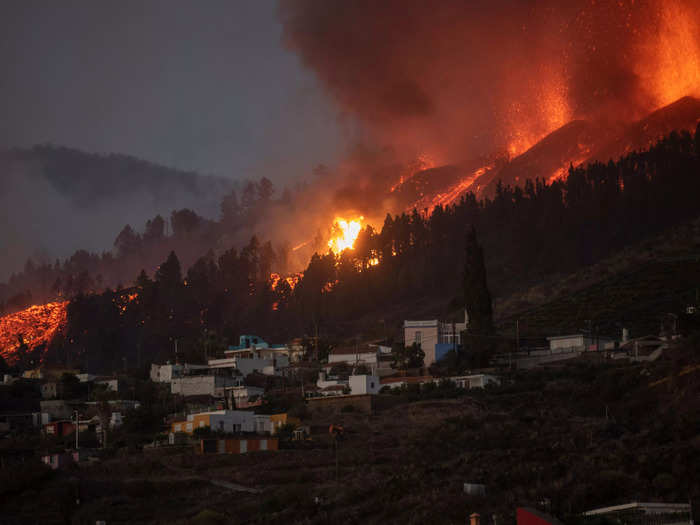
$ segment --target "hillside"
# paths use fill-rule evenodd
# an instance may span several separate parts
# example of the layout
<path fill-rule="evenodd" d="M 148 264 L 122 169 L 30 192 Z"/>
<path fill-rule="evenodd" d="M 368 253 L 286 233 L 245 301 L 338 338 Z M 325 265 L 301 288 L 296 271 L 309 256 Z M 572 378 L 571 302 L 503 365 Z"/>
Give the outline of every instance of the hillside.
<path fill-rule="evenodd" d="M 0 236 L 3 240 L 3 248 L 0 252 L 0 282 L 5 281 L 10 273 L 19 271 L 29 256 L 40 262 L 52 262 L 58 257 L 66 257 L 79 249 L 97 252 L 111 249 L 114 236 L 127 224 L 140 225 L 157 214 L 168 216 L 173 209 L 190 208 L 210 219 L 218 216 L 222 197 L 234 187 L 234 181 L 220 177 L 205 176 L 162 166 L 124 155 L 99 155 L 68 148 L 44 145 L 26 149 L 0 151 L 0 204 L 9 219 L 0 225 Z"/>
<path fill-rule="evenodd" d="M 700 499 L 700 486 L 695 472 L 700 458 L 698 446 L 699 394 L 698 339 L 694 339 L 668 352 L 660 362 L 642 365 L 577 362 L 567 366 L 502 376 L 503 386 L 484 391 L 461 391 L 445 387 L 378 396 L 376 411 L 371 415 L 345 410 L 335 416 L 308 414 L 304 422 L 311 426 L 312 442 L 290 443 L 279 452 L 255 452 L 242 455 L 197 456 L 189 449 L 126 451 L 135 435 L 114 434 L 111 449 L 101 462 L 63 474 L 50 474 L 29 463 L 11 483 L 0 483 L 0 499 L 6 519 L 19 520 L 28 514 L 46 523 L 60 523 L 68 516 L 88 523 L 102 518 L 108 522 L 133 521 L 132 516 L 172 523 L 446 523 L 465 523 L 471 512 L 497 516 L 497 523 L 513 523 L 516 506 L 540 506 L 545 500 L 550 511 L 568 523 L 578 513 L 599 506 L 638 500 L 692 501 L 696 509 Z M 346 430 L 338 448 L 337 461 L 327 429 L 330 423 L 342 424 Z M 486 496 L 466 496 L 461 489 L 465 482 L 486 484 Z"/>
<path fill-rule="evenodd" d="M 629 246 L 595 264 L 586 267 L 567 275 L 554 275 L 535 285 L 495 301 L 495 309 L 502 331 L 513 336 L 515 319 L 519 319 L 522 336 L 536 338 L 580 331 L 588 327 L 588 322 L 610 335 L 618 335 L 624 325 L 634 337 L 658 332 L 662 317 L 668 313 L 681 313 L 688 305 L 697 305 L 700 286 L 700 220 L 695 220 Z"/>
<path fill-rule="evenodd" d="M 233 181 L 222 177 L 206 176 L 156 164 L 134 157 L 118 154 L 94 154 L 70 148 L 48 145 L 38 145 L 28 149 L 13 149 L 0 152 L 0 165 L 4 169 L 38 169 L 48 182 L 58 193 L 79 208 L 95 208 L 117 199 L 139 195 L 147 197 L 157 210 L 167 212 L 174 208 L 185 207 L 184 201 L 189 199 L 189 207 L 200 208 L 207 204 L 218 206 L 222 195 L 233 187 Z"/>
<path fill-rule="evenodd" d="M 409 193 L 416 184 L 432 192 L 426 202 L 432 202 L 432 197 L 458 189 L 459 193 L 452 201 L 469 190 L 483 196 L 492 196 L 499 180 L 505 185 L 522 185 L 526 179 L 541 178 L 551 180 L 566 176 L 570 165 L 579 166 L 598 161 L 607 163 L 610 159 L 615 160 L 632 152 L 645 149 L 672 131 L 686 130 L 694 132 L 700 120 L 700 100 L 692 97 L 685 97 L 669 105 L 658 109 L 638 121 L 628 123 L 611 121 L 601 122 L 592 122 L 581 120 L 574 120 L 551 132 L 521 154 L 495 167 L 493 163 L 482 162 L 483 172 L 476 177 L 471 176 L 479 166 L 473 167 L 469 162 L 458 172 L 450 166 L 450 177 L 444 177 L 443 166 L 417 173 L 415 182 L 410 178 L 405 184 Z"/>

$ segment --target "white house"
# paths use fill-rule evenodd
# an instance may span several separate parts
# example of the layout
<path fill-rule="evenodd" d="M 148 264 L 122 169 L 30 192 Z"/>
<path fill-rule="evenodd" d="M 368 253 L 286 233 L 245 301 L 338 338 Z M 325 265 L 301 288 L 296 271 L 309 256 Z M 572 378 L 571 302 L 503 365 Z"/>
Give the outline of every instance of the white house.
<path fill-rule="evenodd" d="M 368 375 L 351 375 L 349 378 L 349 384 L 352 395 L 373 394 L 377 394 L 381 388 L 380 379 L 378 376 Z"/>
<path fill-rule="evenodd" d="M 436 319 L 430 320 L 404 320 L 404 345 L 409 346 L 415 343 L 419 345 L 425 354 L 424 363 L 426 367 L 431 365 L 443 357 L 448 351 L 462 344 L 461 334 L 466 328 L 468 324 L 468 316 L 465 310 L 465 315 L 464 322 L 456 323 L 450 323 L 442 322 Z"/>
<path fill-rule="evenodd" d="M 452 381 L 457 387 L 465 389 L 484 388 L 489 384 L 500 385 L 500 381 L 496 376 L 485 374 L 471 374 L 473 375 L 447 377 L 443 380 Z"/>
<path fill-rule="evenodd" d="M 182 432 L 191 433 L 198 428 L 210 427 L 214 431 L 229 432 L 255 432 L 255 416 L 252 412 L 233 410 L 218 410 L 191 414 L 187 416 L 187 420 L 173 423 L 172 428 L 172 433 Z"/>
<path fill-rule="evenodd" d="M 550 353 L 580 352 L 589 351 L 606 350 L 614 348 L 615 343 L 614 339 L 606 337 L 581 334 L 574 334 L 570 335 L 554 336 L 546 338 L 549 342 Z"/>

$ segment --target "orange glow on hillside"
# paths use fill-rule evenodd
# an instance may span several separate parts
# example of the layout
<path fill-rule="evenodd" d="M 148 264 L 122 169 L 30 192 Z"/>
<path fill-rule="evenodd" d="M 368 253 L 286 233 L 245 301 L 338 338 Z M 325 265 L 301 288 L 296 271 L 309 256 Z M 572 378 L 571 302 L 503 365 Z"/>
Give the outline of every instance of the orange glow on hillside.
<path fill-rule="evenodd" d="M 398 181 L 390 188 L 390 192 L 393 192 L 404 183 L 411 179 L 415 175 L 421 171 L 431 169 L 437 166 L 438 164 L 433 157 L 423 152 L 414 162 L 409 163 L 405 168 L 400 176 Z"/>
<path fill-rule="evenodd" d="M 362 229 L 362 222 L 365 218 L 361 216 L 359 218 L 348 220 L 340 217 L 336 217 L 333 222 L 331 238 L 328 242 L 328 246 L 334 253 L 339 254 L 346 249 L 354 249 L 354 243 Z"/>
<path fill-rule="evenodd" d="M 31 350 L 39 345 L 49 343 L 56 333 L 64 327 L 67 319 L 67 301 L 62 302 L 53 302 L 42 305 L 34 305 L 18 312 L 0 317 L 0 354 L 9 364 L 13 364 L 17 359 L 16 352 L 19 346 L 20 335 Z"/>
<path fill-rule="evenodd" d="M 286 281 L 289 286 L 292 291 L 303 276 L 303 273 L 296 273 L 288 275 L 283 277 L 278 273 L 270 273 L 271 290 L 276 290 L 279 284 L 282 280 Z"/>

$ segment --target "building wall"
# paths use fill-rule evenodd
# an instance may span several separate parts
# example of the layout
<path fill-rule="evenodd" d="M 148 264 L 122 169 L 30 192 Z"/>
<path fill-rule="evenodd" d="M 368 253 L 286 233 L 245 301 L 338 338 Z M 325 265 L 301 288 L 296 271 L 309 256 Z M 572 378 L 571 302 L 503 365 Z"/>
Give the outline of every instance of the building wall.
<path fill-rule="evenodd" d="M 379 377 L 371 375 L 353 375 L 349 377 L 349 384 L 352 395 L 373 394 L 378 393 L 381 387 Z"/>
<path fill-rule="evenodd" d="M 272 430 L 274 434 L 281 426 L 287 424 L 292 424 L 296 426 L 301 425 L 301 420 L 295 417 L 288 416 L 286 412 L 281 414 L 274 414 L 269 416 L 272 426 Z"/>
<path fill-rule="evenodd" d="M 57 397 L 57 391 L 58 391 L 56 382 L 51 381 L 41 385 L 41 394 L 43 399 L 52 399 Z"/>
<path fill-rule="evenodd" d="M 171 393 L 186 396 L 207 395 L 219 398 L 224 397 L 226 388 L 234 387 L 239 385 L 240 379 L 221 376 L 213 376 L 188 376 L 171 380 Z"/>
<path fill-rule="evenodd" d="M 590 339 L 586 338 L 582 335 L 574 335 L 564 338 L 553 338 L 549 340 L 550 350 L 578 348 L 582 349 L 590 343 Z"/>
<path fill-rule="evenodd" d="M 196 449 L 199 454 L 237 454 L 258 451 L 274 451 L 278 450 L 278 440 L 275 438 L 251 438 L 247 439 L 211 439 L 201 440 Z"/>
<path fill-rule="evenodd" d="M 404 345 L 409 346 L 415 343 L 419 343 L 425 355 L 424 360 L 424 365 L 429 366 L 436 361 L 436 346 L 439 342 L 438 331 L 438 320 L 430 320 L 428 321 L 405 321 L 404 326 Z"/>
<path fill-rule="evenodd" d="M 356 364 L 356 363 L 363 364 L 370 366 L 376 366 L 377 362 L 377 353 L 373 351 L 374 352 L 365 352 L 341 354 L 329 354 L 328 359 L 328 364 L 337 363 L 346 363 L 352 366 Z"/>
<path fill-rule="evenodd" d="M 238 432 L 255 432 L 254 414 L 252 412 L 240 411 L 223 410 L 194 414 L 190 414 L 186 421 L 175 422 L 171 424 L 171 432 L 175 433 L 180 432 L 191 433 L 198 428 L 204 428 L 209 427 L 214 431 L 221 431 L 229 433 Z"/>
<path fill-rule="evenodd" d="M 500 380 L 494 376 L 486 374 L 474 374 L 466 376 L 455 376 L 446 378 L 446 380 L 452 381 L 458 387 L 467 389 L 476 388 L 483 388 L 489 384 L 500 384 Z"/>

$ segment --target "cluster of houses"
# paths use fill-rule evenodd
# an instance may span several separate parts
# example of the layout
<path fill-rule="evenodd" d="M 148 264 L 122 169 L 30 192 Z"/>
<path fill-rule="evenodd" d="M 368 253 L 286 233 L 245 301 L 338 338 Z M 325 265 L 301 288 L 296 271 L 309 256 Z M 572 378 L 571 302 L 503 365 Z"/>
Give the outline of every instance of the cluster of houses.
<path fill-rule="evenodd" d="M 224 353 L 225 358 L 211 359 L 202 365 L 177 363 L 152 364 L 150 375 L 152 381 L 169 384 L 171 393 L 187 398 L 198 397 L 204 400 L 208 399 L 212 405 L 222 404 L 230 409 L 242 409 L 261 405 L 264 388 L 246 384 L 246 378 L 252 374 L 275 377 L 284 375 L 291 363 L 300 360 L 302 350 L 300 345 L 271 345 L 259 337 L 251 335 L 242 335 L 239 345 L 230 347 Z"/>
<path fill-rule="evenodd" d="M 499 384 L 499 380 L 495 375 L 483 373 L 460 376 L 438 377 L 419 375 L 408 375 L 401 373 L 391 366 L 392 358 L 390 347 L 369 344 L 365 347 L 345 348 L 336 348 L 330 352 L 327 364 L 323 365 L 316 384 L 317 389 L 309 394 L 320 396 L 377 394 L 383 391 L 404 387 L 411 384 L 423 385 L 428 383 L 451 382 L 457 387 L 466 389 L 477 388 L 484 388 L 488 385 Z M 338 373 L 339 370 L 350 371 L 347 375 Z"/>
<path fill-rule="evenodd" d="M 100 390 L 111 393 L 113 398 L 118 398 L 123 389 L 123 382 L 114 377 L 97 376 L 80 372 L 74 369 L 53 366 L 55 367 L 42 367 L 25 371 L 21 377 L 3 376 L 2 385 L 11 385 L 20 380 L 31 383 L 40 394 L 41 399 L 37 406 L 33 403 L 27 403 L 27 409 L 0 414 L 0 433 L 8 432 L 12 428 L 39 429 L 47 436 L 67 436 L 73 434 L 77 428 L 81 432 L 95 432 L 98 442 L 102 440 L 106 429 L 121 426 L 124 412 L 139 407 L 139 401 L 114 399 L 105 401 L 107 410 L 96 402 L 85 401 L 90 391 Z M 74 381 L 65 381 L 66 376 L 70 377 Z"/>
<path fill-rule="evenodd" d="M 319 364 L 304 363 L 304 349 L 298 340 L 288 345 L 272 345 L 256 335 L 241 335 L 238 345 L 230 346 L 222 356 L 207 360 L 205 365 L 176 362 L 151 365 L 150 380 L 167 385 L 170 393 L 184 399 L 185 412 L 170 415 L 167 422 L 170 444 L 178 444 L 209 433 L 197 429 L 205 429 L 218 435 L 235 434 L 238 439 L 271 439 L 283 425 L 300 428 L 300 421 L 283 414 L 261 414 L 267 388 L 299 378 L 299 371 L 305 369 L 318 370 Z M 394 369 L 392 348 L 381 343 L 332 348 L 313 383 L 300 379 L 302 394 L 310 405 L 318 402 L 328 406 L 352 403 L 381 393 L 414 385 L 447 382 L 464 389 L 484 388 L 501 382 L 490 370 L 465 375 L 439 378 L 424 373 L 451 351 L 464 352 L 461 337 L 470 322 L 465 311 L 464 321 L 446 322 L 439 320 L 406 320 L 403 325 L 403 339 L 406 346 L 419 344 L 425 356 L 421 373 L 408 373 Z M 24 372 L 22 379 L 36 382 L 42 398 L 39 410 L 16 411 L 10 414 L 0 414 L 0 434 L 14 426 L 39 427 L 45 435 L 61 437 L 88 431 L 94 432 L 101 443 L 107 430 L 120 427 L 126 411 L 139 407 L 137 400 L 118 400 L 124 386 L 119 378 L 97 376 L 67 369 L 44 367 Z M 561 335 L 547 338 L 548 346 L 495 356 L 492 362 L 494 366 L 526 369 L 561 362 L 594 352 L 607 358 L 649 361 L 657 359 L 669 344 L 670 338 L 651 336 L 632 339 L 624 329 L 620 339 L 584 334 Z M 72 381 L 85 387 L 114 393 L 105 411 L 105 404 L 70 399 L 65 374 L 76 376 Z M 215 445 L 230 450 L 274 449 L 273 441 L 255 444 Z M 19 379 L 5 376 L 3 383 L 8 384 Z"/>

